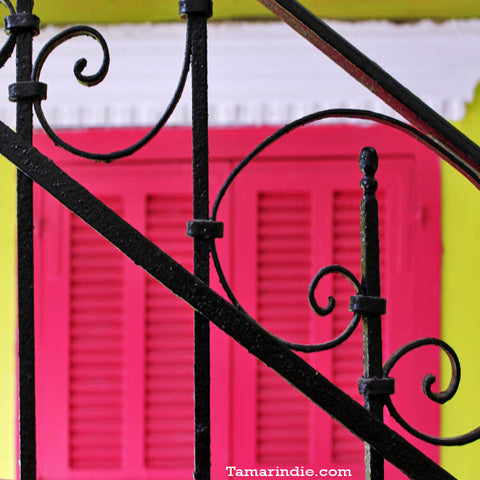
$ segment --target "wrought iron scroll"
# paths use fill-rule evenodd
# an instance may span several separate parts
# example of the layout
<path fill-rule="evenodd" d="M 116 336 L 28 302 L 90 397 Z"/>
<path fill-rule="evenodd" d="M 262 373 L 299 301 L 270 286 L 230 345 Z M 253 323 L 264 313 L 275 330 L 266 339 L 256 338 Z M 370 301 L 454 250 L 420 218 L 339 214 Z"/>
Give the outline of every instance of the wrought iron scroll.
<path fill-rule="evenodd" d="M 382 124 L 400 131 L 414 138 L 433 151 L 445 158 L 452 154 L 434 140 L 410 125 L 388 116 L 365 110 L 347 109 L 331 109 L 313 113 L 300 118 L 283 126 L 259 144 L 245 157 L 240 161 L 227 178 L 218 193 L 214 201 L 210 218 L 211 223 L 216 223 L 218 213 L 224 198 L 234 181 L 259 154 L 275 142 L 289 133 L 299 128 L 312 123 L 332 118 L 343 118 L 367 120 Z M 328 266 L 321 269 L 311 282 L 309 289 L 309 302 L 316 314 L 323 316 L 329 315 L 335 307 L 335 301 L 331 296 L 326 308 L 319 307 L 314 294 L 318 284 L 325 275 L 333 273 L 340 273 L 351 282 L 358 294 L 362 294 L 362 285 L 350 271 L 340 266 Z M 308 345 L 289 342 L 279 338 L 284 344 L 295 351 L 310 352 L 324 351 L 335 347 L 347 340 L 360 322 L 361 315 L 355 313 L 352 319 L 341 334 L 329 341 L 320 344 Z M 236 297 L 224 273 L 215 244 L 214 236 L 210 241 L 210 246 L 213 262 L 221 285 L 231 302 L 243 312 L 247 313 Z"/>
<path fill-rule="evenodd" d="M 367 88 L 400 114 L 405 119 L 428 136 L 435 139 L 446 150 L 450 152 L 449 156 L 444 158 L 471 181 L 480 187 L 480 148 L 401 84 L 326 24 L 295 0 L 258 0 L 308 41 L 316 47 Z"/>
<path fill-rule="evenodd" d="M 452 379 L 447 391 L 440 393 L 433 393 L 431 388 L 436 378 L 432 375 L 426 375 L 423 384 L 424 393 L 436 403 L 443 403 L 451 399 L 456 392 L 460 379 L 460 364 L 454 350 L 442 340 L 434 339 L 421 339 L 406 345 L 393 354 L 382 368 L 382 340 L 381 317 L 386 311 L 386 300 L 380 297 L 379 247 L 378 228 L 378 205 L 375 195 L 377 184 L 375 173 L 378 167 L 378 155 L 372 147 L 366 147 L 361 152 L 359 162 L 364 176 L 360 183 L 364 191 L 361 203 L 361 216 L 362 278 L 361 282 L 347 269 L 339 265 L 332 265 L 321 269 L 311 282 L 309 289 L 309 301 L 313 310 L 321 316 L 330 315 L 335 307 L 335 298 L 329 297 L 327 307 L 319 307 L 315 297 L 315 291 L 320 280 L 325 276 L 332 273 L 341 274 L 353 284 L 357 294 L 351 297 L 350 306 L 353 316 L 351 321 L 339 336 L 322 344 L 310 345 L 291 343 L 270 333 L 277 340 L 289 349 L 308 353 L 321 351 L 336 347 L 349 338 L 363 317 L 364 369 L 363 377 L 359 378 L 359 391 L 364 396 L 366 408 L 374 414 L 379 420 L 383 421 L 383 409 L 385 405 L 394 419 L 406 430 L 413 435 L 429 443 L 440 445 L 464 445 L 480 438 L 480 427 L 466 434 L 448 438 L 434 437 L 420 432 L 406 422 L 397 411 L 390 397 L 395 391 L 393 378 L 389 374 L 397 362 L 410 351 L 425 345 L 437 345 L 447 353 L 452 365 Z M 356 110 L 335 109 L 313 113 L 284 126 L 262 142 L 235 167 L 219 191 L 212 209 L 211 221 L 215 222 L 222 201 L 232 183 L 259 153 L 280 138 L 297 128 L 312 122 L 334 117 L 357 118 L 376 121 L 405 132 L 438 153 L 443 148 L 433 140 L 409 125 L 389 117 L 372 112 Z M 370 480 L 382 480 L 384 476 L 384 466 L 383 457 L 366 442 L 365 464 L 366 468 L 366 477 Z M 247 314 L 236 298 L 224 274 L 215 245 L 215 240 L 211 239 L 212 256 L 221 284 L 230 300 L 238 309 Z"/>
<path fill-rule="evenodd" d="M 163 115 L 145 136 L 134 144 L 126 148 L 108 153 L 89 152 L 75 147 L 64 141 L 49 124 L 42 107 L 42 101 L 46 99 L 46 84 L 44 88 L 45 95 L 36 97 L 34 103 L 35 112 L 41 125 L 47 134 L 54 142 L 58 146 L 76 155 L 90 159 L 108 162 L 134 154 L 152 140 L 166 124 L 174 111 L 183 93 L 190 67 L 191 52 L 190 29 L 187 29 L 183 66 L 176 89 Z M 58 46 L 72 38 L 80 36 L 86 36 L 94 39 L 100 44 L 103 55 L 103 62 L 96 74 L 88 76 L 82 75 L 88 61 L 84 58 L 80 59 L 74 65 L 74 75 L 79 82 L 88 87 L 94 86 L 103 81 L 109 70 L 110 56 L 107 44 L 100 32 L 90 26 L 75 26 L 66 29 L 49 40 L 44 46 L 38 55 L 33 68 L 32 81 L 39 85 L 41 72 L 47 58 Z"/>
<path fill-rule="evenodd" d="M 456 392 L 459 386 L 461 373 L 460 362 L 457 355 L 451 346 L 442 340 L 434 338 L 424 338 L 409 343 L 400 348 L 388 359 L 383 368 L 383 372 L 384 378 L 388 378 L 391 371 L 398 361 L 402 359 L 406 354 L 420 347 L 430 345 L 438 347 L 446 353 L 450 361 L 452 373 L 451 380 L 446 390 L 442 392 L 436 393 L 432 392 L 432 387 L 436 381 L 435 375 L 427 374 L 424 378 L 422 384 L 424 394 L 430 399 L 437 403 L 442 404 L 452 399 Z M 390 396 L 386 401 L 386 405 L 392 417 L 406 430 L 411 434 L 418 438 L 434 445 L 455 446 L 465 445 L 479 439 L 480 437 L 480 427 L 477 428 L 465 434 L 446 438 L 432 436 L 419 431 L 412 426 L 403 418 L 395 407 Z"/>
<path fill-rule="evenodd" d="M 12 4 L 9 0 L 2 0 L 0 3 L 4 5 L 9 11 L 10 15 L 6 17 L 5 22 L 5 29 L 8 36 L 6 41 L 0 50 L 0 69 L 11 56 L 15 47 L 18 28 L 15 27 L 15 21 L 11 21 L 17 18 L 15 10 Z"/>

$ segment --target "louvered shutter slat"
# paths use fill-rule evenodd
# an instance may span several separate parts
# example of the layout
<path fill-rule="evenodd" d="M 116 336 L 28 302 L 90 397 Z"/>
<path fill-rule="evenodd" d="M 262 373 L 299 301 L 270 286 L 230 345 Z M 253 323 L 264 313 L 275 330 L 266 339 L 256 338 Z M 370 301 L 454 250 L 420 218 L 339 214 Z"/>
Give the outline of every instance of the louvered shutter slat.
<path fill-rule="evenodd" d="M 146 361 L 145 463 L 148 468 L 157 469 L 173 468 L 178 469 L 193 467 L 193 444 L 194 440 L 193 425 L 193 325 L 191 309 L 151 278 L 146 276 Z M 191 199 L 188 195 L 159 196 L 147 197 L 147 236 L 187 268 L 192 269 L 192 240 L 185 236 L 185 222 L 191 218 Z"/>
<path fill-rule="evenodd" d="M 69 347 L 70 353 L 69 424 L 70 464 L 72 469 L 110 469 L 120 468 L 122 464 L 123 362 L 123 322 L 122 313 L 123 291 L 122 255 L 76 216 L 71 215 L 71 289 L 70 336 Z M 108 203 L 121 214 L 122 208 L 119 198 L 107 198 Z"/>
<path fill-rule="evenodd" d="M 310 270 L 310 197 L 304 194 L 260 193 L 258 200 L 258 313 L 259 323 L 279 336 L 298 342 L 308 342 L 309 332 L 309 314 L 306 303 L 304 289 L 309 280 Z M 284 464 L 292 462 L 304 462 L 308 460 L 309 437 L 309 409 L 307 400 L 263 364 L 258 364 L 257 376 L 257 460 L 260 465 Z M 294 251 L 297 257 L 296 261 L 290 261 L 290 255 Z"/>

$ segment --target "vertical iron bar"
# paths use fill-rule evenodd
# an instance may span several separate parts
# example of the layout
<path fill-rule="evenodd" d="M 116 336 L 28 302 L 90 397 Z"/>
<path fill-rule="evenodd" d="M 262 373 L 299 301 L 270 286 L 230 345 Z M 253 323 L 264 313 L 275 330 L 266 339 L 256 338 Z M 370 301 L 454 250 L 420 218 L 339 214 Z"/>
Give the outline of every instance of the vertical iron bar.
<path fill-rule="evenodd" d="M 207 220 L 209 216 L 208 117 L 207 72 L 207 25 L 208 11 L 192 13 L 188 15 L 188 27 L 191 40 L 192 92 L 193 163 L 193 220 Z M 199 313 L 195 312 L 194 317 L 194 348 L 195 418 L 195 464 L 194 479 L 199 480 L 210 480 L 210 453 L 211 436 L 210 429 L 210 330 L 209 321 Z M 205 282 L 209 283 L 209 244 L 206 238 L 194 237 L 194 274 Z"/>
<path fill-rule="evenodd" d="M 17 177 L 17 243 L 18 273 L 18 344 L 19 366 L 19 422 L 20 444 L 20 480 L 36 480 L 36 434 L 35 395 L 35 366 L 33 260 L 33 185 L 31 180 L 19 171 Z M 17 71 L 16 82 L 26 82 L 31 80 L 32 62 L 32 48 L 33 30 L 23 29 L 17 33 L 16 62 Z M 17 103 L 17 132 L 23 140 L 31 144 L 33 129 L 32 98 L 18 98 Z M 33 9 L 33 0 L 17 0 L 17 14 L 31 14 Z"/>
<path fill-rule="evenodd" d="M 378 183 L 374 176 L 378 166 L 378 157 L 376 151 L 369 146 L 361 150 L 359 164 L 364 176 L 360 183 L 364 192 L 361 203 L 361 248 L 362 252 L 361 265 L 363 295 L 369 297 L 380 297 L 379 239 L 378 234 L 378 204 L 375 194 Z M 379 379 L 383 378 L 382 363 L 382 346 L 381 315 L 377 313 L 366 313 L 363 318 L 363 379 Z M 366 480 L 384 480 L 384 458 L 373 449 L 369 444 L 365 444 L 365 458 Z M 367 391 L 364 394 L 365 407 L 379 419 L 383 421 L 383 397 Z"/>

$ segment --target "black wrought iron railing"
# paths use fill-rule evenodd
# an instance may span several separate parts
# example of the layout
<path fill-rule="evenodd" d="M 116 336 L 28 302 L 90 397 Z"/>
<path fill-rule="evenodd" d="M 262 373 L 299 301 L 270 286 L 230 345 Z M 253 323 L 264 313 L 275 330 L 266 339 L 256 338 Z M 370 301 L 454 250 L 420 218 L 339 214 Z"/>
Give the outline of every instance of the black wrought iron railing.
<path fill-rule="evenodd" d="M 187 19 L 185 59 L 178 86 L 165 113 L 144 139 L 127 149 L 107 154 L 83 151 L 63 141 L 48 123 L 41 106 L 47 95 L 47 86 L 41 82 L 42 67 L 49 54 L 60 44 L 75 36 L 86 35 L 98 41 L 105 56 L 97 74 L 86 76 L 83 72 L 87 62 L 82 58 L 75 66 L 74 73 L 78 81 L 90 87 L 101 82 L 107 73 L 109 64 L 108 47 L 100 32 L 85 26 L 69 28 L 49 41 L 33 63 L 31 41 L 40 28 L 40 21 L 32 12 L 33 0 L 18 0 L 16 10 L 9 0 L 2 0 L 10 12 L 5 21 L 8 39 L 0 53 L 0 66 L 6 62 L 16 47 L 17 79 L 9 88 L 10 99 L 18 104 L 16 133 L 0 122 L 0 153 L 18 167 L 18 258 L 20 433 L 21 480 L 36 479 L 34 314 L 33 307 L 33 245 L 32 186 L 34 181 L 96 230 L 143 269 L 190 305 L 195 310 L 195 479 L 210 479 L 210 406 L 209 323 L 215 324 L 366 443 L 366 479 L 384 479 L 384 458 L 412 478 L 445 480 L 455 478 L 383 423 L 384 407 L 410 433 L 428 442 L 441 445 L 462 445 L 480 438 L 480 428 L 456 438 L 435 438 L 419 432 L 401 417 L 390 399 L 395 379 L 389 376 L 395 364 L 410 351 L 425 345 L 435 345 L 447 353 L 452 366 L 452 379 L 446 392 L 433 393 L 431 388 L 435 379 L 427 375 L 424 380 L 424 392 L 433 402 L 444 403 L 455 394 L 460 377 L 460 365 L 454 350 L 442 340 L 427 338 L 407 344 L 383 364 L 381 317 L 386 308 L 386 300 L 381 297 L 379 265 L 377 183 L 375 175 L 379 162 L 375 150 L 369 146 L 359 152 L 363 194 L 361 205 L 362 276 L 359 280 L 343 266 L 335 265 L 322 268 L 312 281 L 309 295 L 312 308 L 320 315 L 329 315 L 336 304 L 332 297 L 325 308 L 318 306 L 314 293 L 321 279 L 333 272 L 343 274 L 355 287 L 356 293 L 351 299 L 352 321 L 338 337 L 323 344 L 309 345 L 290 343 L 269 333 L 252 318 L 238 302 L 223 273 L 214 241 L 223 235 L 223 225 L 215 219 L 223 197 L 238 174 L 265 148 L 290 131 L 312 122 L 333 117 L 361 118 L 387 124 L 416 138 L 449 162 L 476 185 L 480 186 L 480 149 L 380 68 L 294 0 L 259 0 L 333 60 L 406 118 L 408 124 L 373 112 L 339 109 L 313 113 L 281 128 L 247 155 L 229 176 L 209 211 L 207 61 L 207 21 L 212 13 L 212 0 L 180 0 L 180 14 Z M 166 124 L 184 90 L 185 82 L 190 70 L 192 79 L 193 177 L 193 220 L 188 223 L 187 234 L 194 238 L 194 274 L 189 272 L 90 193 L 32 145 L 32 125 L 33 107 L 43 128 L 57 145 L 77 155 L 107 162 L 129 155 L 141 148 Z M 358 326 L 363 322 L 364 342 L 363 374 L 358 387 L 365 400 L 365 406 L 359 405 L 294 352 L 314 352 L 334 348 L 346 340 Z M 209 260 L 211 256 L 230 303 L 209 287 Z"/>

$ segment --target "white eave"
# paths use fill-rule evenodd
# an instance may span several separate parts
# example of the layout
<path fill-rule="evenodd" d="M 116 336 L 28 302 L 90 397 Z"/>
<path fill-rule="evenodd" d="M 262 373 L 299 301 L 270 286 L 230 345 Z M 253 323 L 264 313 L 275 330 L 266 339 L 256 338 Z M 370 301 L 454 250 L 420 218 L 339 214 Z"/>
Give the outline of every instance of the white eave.
<path fill-rule="evenodd" d="M 391 114 L 391 109 L 289 28 L 281 23 L 242 23 L 226 22 L 209 24 L 209 106 L 211 124 L 220 126 L 241 125 L 281 124 L 317 110 L 332 108 L 361 108 Z M 162 113 L 175 89 L 182 66 L 186 24 L 97 26 L 108 42 L 111 54 L 111 67 L 107 77 L 100 85 L 90 88 L 81 87 L 75 80 L 72 71 L 75 60 L 84 57 L 89 61 L 86 74 L 93 73 L 100 63 L 100 47 L 89 38 L 74 39 L 57 48 L 46 63 L 40 80 L 48 84 L 48 100 L 43 103 L 47 117 L 54 127 L 73 128 L 117 126 L 146 126 L 155 123 Z M 451 121 L 459 120 L 464 116 L 466 104 L 472 100 L 475 88 L 480 78 L 480 65 L 477 61 L 480 42 L 480 20 L 437 23 L 426 21 L 413 24 L 394 24 L 386 22 L 363 22 L 357 23 L 329 22 L 331 26 L 439 113 Z M 7 101 L 7 85 L 14 82 L 13 57 L 0 72 L 0 80 L 4 89 L 4 101 L 0 103 L 0 119 L 14 125 L 15 107 Z M 191 114 L 190 87 L 188 83 L 185 93 L 168 125 L 189 125 Z M 59 30 L 48 26 L 35 41 L 36 51 Z"/>

